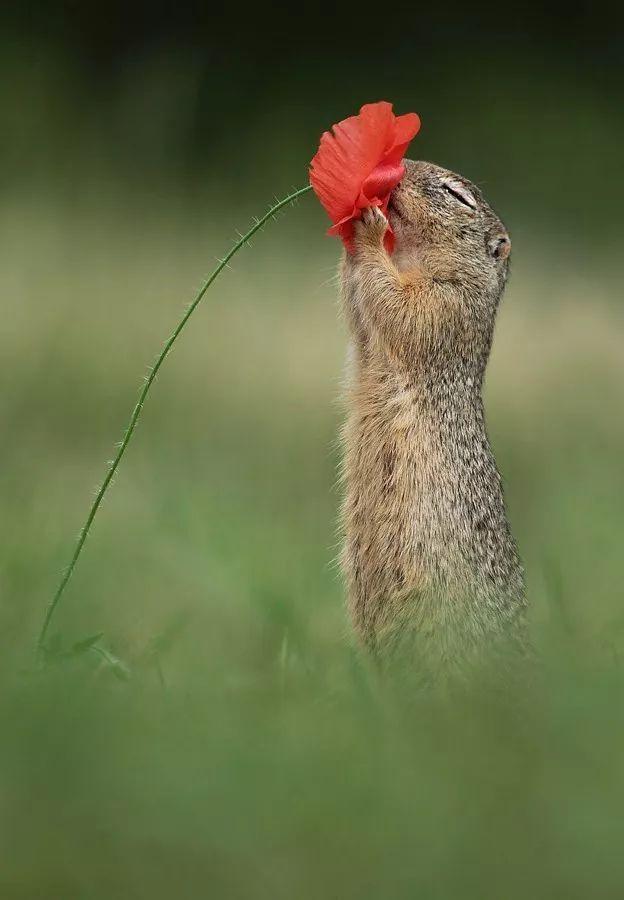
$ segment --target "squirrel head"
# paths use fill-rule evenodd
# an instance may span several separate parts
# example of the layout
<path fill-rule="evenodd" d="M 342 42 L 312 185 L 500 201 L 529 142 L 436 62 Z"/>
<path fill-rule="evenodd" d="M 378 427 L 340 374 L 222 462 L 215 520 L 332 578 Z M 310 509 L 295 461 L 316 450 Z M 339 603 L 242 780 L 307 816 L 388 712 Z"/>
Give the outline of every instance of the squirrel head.
<path fill-rule="evenodd" d="M 396 239 L 393 259 L 400 271 L 417 265 L 435 279 L 452 283 L 472 294 L 489 295 L 494 303 L 494 311 L 507 277 L 511 242 L 505 227 L 484 199 L 479 189 L 465 178 L 428 162 L 404 160 L 405 176 L 392 193 L 388 209 L 388 217 Z"/>

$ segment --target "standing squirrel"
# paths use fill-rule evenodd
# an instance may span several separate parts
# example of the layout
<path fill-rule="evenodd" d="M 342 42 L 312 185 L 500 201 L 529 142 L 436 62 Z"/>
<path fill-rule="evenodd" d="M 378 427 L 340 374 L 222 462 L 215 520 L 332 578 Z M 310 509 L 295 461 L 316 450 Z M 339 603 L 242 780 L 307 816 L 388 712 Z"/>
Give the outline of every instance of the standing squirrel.
<path fill-rule="evenodd" d="M 345 541 L 342 562 L 348 588 L 348 609 L 357 634 L 364 644 L 380 654 L 402 648 L 444 664 L 464 660 L 504 637 L 523 645 L 526 607 L 523 569 L 507 519 L 500 475 L 487 438 L 481 387 L 490 351 L 496 312 L 506 283 L 511 242 L 505 228 L 476 187 L 464 178 L 432 164 L 405 160 L 405 175 L 391 195 L 387 217 L 377 208 L 366 209 L 355 227 L 353 253 L 345 253 L 341 273 L 344 313 L 353 339 L 347 417 L 344 429 L 346 494 L 343 510 Z M 391 257 L 382 243 L 389 222 L 395 234 L 395 248 Z"/>

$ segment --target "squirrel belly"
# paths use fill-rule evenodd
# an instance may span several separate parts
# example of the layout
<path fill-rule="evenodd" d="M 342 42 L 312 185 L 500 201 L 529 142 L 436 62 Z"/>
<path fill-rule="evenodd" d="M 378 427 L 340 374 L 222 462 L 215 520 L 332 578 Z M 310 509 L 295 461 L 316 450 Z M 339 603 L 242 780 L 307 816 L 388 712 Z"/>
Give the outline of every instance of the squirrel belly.
<path fill-rule="evenodd" d="M 510 242 L 504 227 L 472 184 L 432 164 L 406 161 L 406 176 L 392 194 L 389 216 L 397 242 L 392 258 L 382 246 L 387 220 L 378 209 L 367 210 L 356 228 L 354 252 L 346 255 L 342 268 L 342 300 L 352 342 L 346 420 L 343 432 L 345 497 L 343 508 L 344 547 L 342 557 L 351 619 L 361 642 L 377 651 L 417 643 L 420 650 L 453 660 L 468 656 L 497 637 L 517 639 L 523 631 L 526 606 L 523 570 L 507 518 L 501 480 L 488 440 L 481 391 L 498 306 L 506 281 Z"/>

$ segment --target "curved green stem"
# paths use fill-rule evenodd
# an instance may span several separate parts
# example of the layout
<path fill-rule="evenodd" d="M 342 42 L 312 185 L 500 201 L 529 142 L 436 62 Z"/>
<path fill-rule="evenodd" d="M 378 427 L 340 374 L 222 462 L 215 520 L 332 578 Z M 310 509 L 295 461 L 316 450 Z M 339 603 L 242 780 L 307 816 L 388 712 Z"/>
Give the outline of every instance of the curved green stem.
<path fill-rule="evenodd" d="M 267 213 L 255 222 L 248 232 L 239 239 L 206 280 L 164 346 L 149 374 L 135 406 L 117 453 L 97 493 L 81 531 L 69 565 L 64 574 L 56 592 L 46 611 L 37 644 L 38 651 L 42 651 L 51 621 L 73 573 L 100 505 L 130 442 L 143 407 L 157 374 L 177 339 L 200 303 L 208 289 L 231 259 L 262 227 L 271 218 L 281 209 L 309 191 L 312 187 L 308 185 L 295 191 L 269 209 Z"/>

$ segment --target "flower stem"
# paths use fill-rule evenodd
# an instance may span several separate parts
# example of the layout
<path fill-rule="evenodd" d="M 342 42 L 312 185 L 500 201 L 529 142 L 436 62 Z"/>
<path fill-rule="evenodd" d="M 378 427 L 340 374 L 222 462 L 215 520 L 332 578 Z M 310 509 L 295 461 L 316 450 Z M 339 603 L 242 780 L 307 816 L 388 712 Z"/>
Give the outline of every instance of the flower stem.
<path fill-rule="evenodd" d="M 130 442 L 147 397 L 161 367 L 174 344 L 205 295 L 208 289 L 236 253 L 262 228 L 265 223 L 284 207 L 294 202 L 298 198 L 312 189 L 308 185 L 295 191 L 269 209 L 234 245 L 209 276 L 195 297 L 161 351 L 146 380 L 133 411 L 118 450 L 98 491 L 80 533 L 70 562 L 52 599 L 47 608 L 37 643 L 37 649 L 41 653 L 53 617 L 66 588 L 72 576 L 99 508 Z"/>

